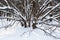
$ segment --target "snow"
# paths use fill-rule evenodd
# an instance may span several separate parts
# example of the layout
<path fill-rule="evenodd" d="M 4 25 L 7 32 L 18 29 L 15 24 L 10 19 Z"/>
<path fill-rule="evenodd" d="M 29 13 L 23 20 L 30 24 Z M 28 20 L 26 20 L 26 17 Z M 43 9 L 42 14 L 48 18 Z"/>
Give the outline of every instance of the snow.
<path fill-rule="evenodd" d="M 39 29 L 35 29 L 32 32 L 27 32 L 27 31 L 30 31 L 30 28 L 25 28 L 20 26 L 20 24 L 17 23 L 13 27 L 11 27 L 6 30 L 3 29 L 0 29 L 0 40 L 60 40 L 60 39 L 56 39 L 48 35 L 45 34 L 42 30 Z M 26 33 L 22 35 L 22 33 L 27 32 L 27 33 Z M 18 25 L 18 26 L 17 25 Z M 17 27 L 16 26 L 17 26 Z"/>

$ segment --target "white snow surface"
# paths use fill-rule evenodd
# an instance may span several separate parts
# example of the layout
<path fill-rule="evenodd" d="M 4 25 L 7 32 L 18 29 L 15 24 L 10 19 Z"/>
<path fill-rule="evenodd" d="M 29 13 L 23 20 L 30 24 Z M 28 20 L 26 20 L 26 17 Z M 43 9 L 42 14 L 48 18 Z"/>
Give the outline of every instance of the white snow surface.
<path fill-rule="evenodd" d="M 29 32 L 26 31 L 29 31 L 33 29 L 21 27 L 20 24 L 16 23 L 15 23 L 13 27 L 10 27 L 5 30 L 4 29 L 0 29 L 0 40 L 60 40 L 60 39 L 56 39 L 45 34 L 42 30 L 38 29 L 35 29 L 31 32 Z M 26 34 L 23 32 L 27 32 Z"/>

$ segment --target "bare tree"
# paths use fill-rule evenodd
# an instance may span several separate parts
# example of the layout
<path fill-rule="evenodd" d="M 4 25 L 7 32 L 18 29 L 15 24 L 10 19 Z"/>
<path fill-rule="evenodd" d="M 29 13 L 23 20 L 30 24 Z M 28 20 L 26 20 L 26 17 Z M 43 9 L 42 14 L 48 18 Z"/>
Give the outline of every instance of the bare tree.
<path fill-rule="evenodd" d="M 6 22 L 8 21 L 11 22 L 11 20 L 14 21 L 11 25 L 11 23 L 1 27 L 0 28 L 9 28 L 7 27 L 13 26 L 13 24 L 17 21 L 21 23 L 21 26 L 26 27 L 24 28 L 31 27 L 34 29 L 38 28 L 38 29 L 42 30 L 47 34 L 48 34 L 53 37 L 58 38 L 60 38 L 60 37 L 54 36 L 53 33 L 57 30 L 59 29 L 60 31 L 59 27 L 60 29 L 60 24 L 59 26 L 60 22 L 60 1 L 58 0 L 0 0 L 0 19 L 2 20 L 6 19 L 4 20 L 8 20 Z M 37 24 L 42 25 L 41 27 L 39 26 L 40 27 L 36 26 L 39 25 Z M 52 23 L 54 22 L 57 24 Z M 43 25 L 44 28 L 42 28 Z"/>

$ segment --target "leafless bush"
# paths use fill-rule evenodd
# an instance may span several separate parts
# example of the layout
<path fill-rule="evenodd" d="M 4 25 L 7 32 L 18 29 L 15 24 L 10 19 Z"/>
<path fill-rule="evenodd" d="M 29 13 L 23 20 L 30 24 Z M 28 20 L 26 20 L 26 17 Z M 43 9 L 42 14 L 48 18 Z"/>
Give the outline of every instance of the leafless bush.
<path fill-rule="evenodd" d="M 31 27 L 34 29 L 37 28 L 44 31 L 45 33 L 50 35 L 51 36 L 55 37 L 56 38 L 60 38 L 52 34 L 57 30 L 59 30 L 60 32 L 60 24 L 59 26 L 60 22 L 60 1 L 58 0 L 0 0 L 0 20 L 4 20 L 4 18 L 7 23 L 7 21 L 11 22 L 11 20 L 14 21 L 12 24 L 10 24 L 0 27 L 3 28 L 7 28 L 11 26 L 13 26 L 13 24 L 17 21 L 21 23 L 21 26 L 26 27 L 24 28 Z M 37 27 L 39 23 L 39 25 L 43 24 L 42 25 L 41 27 L 39 27 L 41 26 Z M 53 24 L 53 22 L 54 22 L 54 23 Z M 43 27 L 43 28 L 42 29 L 42 27 Z"/>

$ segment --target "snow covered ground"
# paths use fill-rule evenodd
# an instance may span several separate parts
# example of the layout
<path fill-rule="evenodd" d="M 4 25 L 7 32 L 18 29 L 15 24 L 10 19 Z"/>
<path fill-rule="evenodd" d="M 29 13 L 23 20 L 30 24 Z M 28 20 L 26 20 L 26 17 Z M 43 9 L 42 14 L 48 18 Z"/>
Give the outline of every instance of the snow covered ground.
<path fill-rule="evenodd" d="M 36 29 L 31 32 L 23 33 L 30 30 L 30 28 L 24 28 L 20 26 L 20 23 L 19 26 L 17 22 L 13 27 L 8 28 L 7 30 L 1 29 L 0 30 L 0 40 L 60 40 L 60 39 L 56 39 L 52 37 L 45 34 L 42 30 L 38 29 Z M 17 25 L 18 25 L 18 26 L 17 27 Z M 24 34 L 24 35 L 23 36 L 23 34 Z"/>

